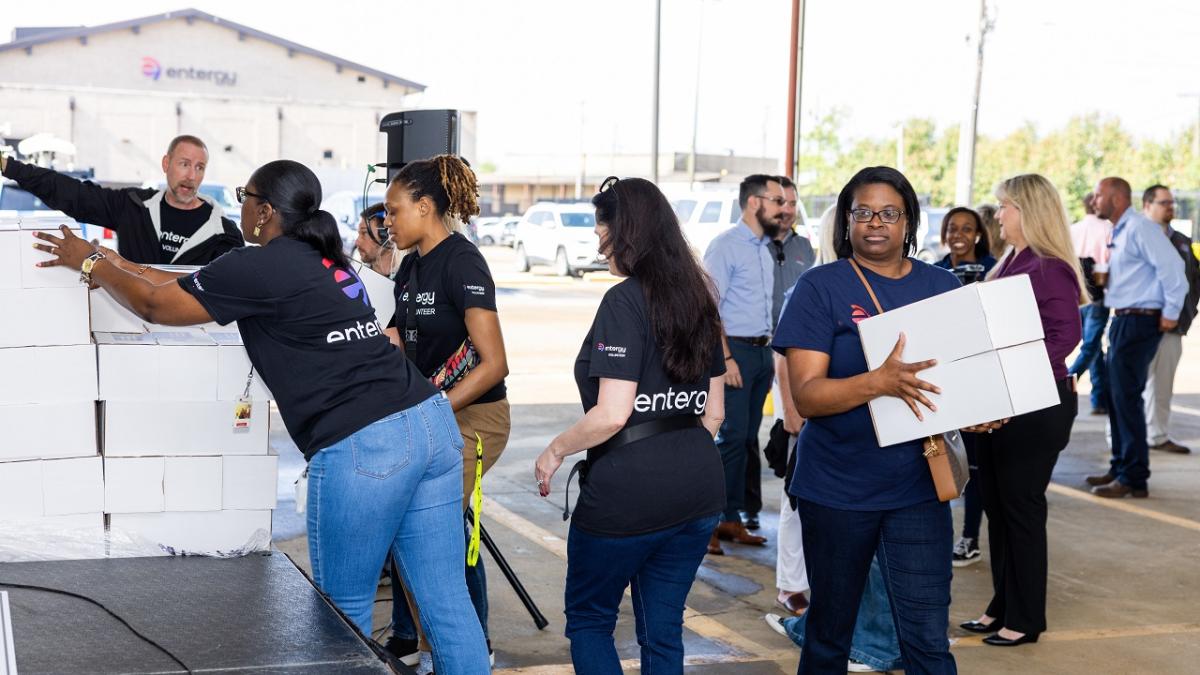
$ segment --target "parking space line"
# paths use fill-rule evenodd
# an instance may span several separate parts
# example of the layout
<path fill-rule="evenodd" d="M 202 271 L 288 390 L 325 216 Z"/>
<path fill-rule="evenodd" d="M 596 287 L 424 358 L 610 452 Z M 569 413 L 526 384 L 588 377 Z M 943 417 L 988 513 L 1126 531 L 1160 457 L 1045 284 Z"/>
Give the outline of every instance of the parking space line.
<path fill-rule="evenodd" d="M 1186 518 L 1163 513 L 1136 505 L 1125 499 L 1114 499 L 1098 497 L 1089 493 L 1073 488 L 1051 482 L 1047 489 L 1049 492 L 1087 502 L 1104 507 L 1129 513 L 1156 520 L 1168 524 L 1200 532 L 1200 522 Z"/>
<path fill-rule="evenodd" d="M 685 656 L 684 665 L 691 666 L 763 663 L 771 663 L 777 660 L 794 656 L 796 652 L 779 654 L 779 659 L 767 657 L 740 655 L 699 655 Z M 554 664 L 548 665 L 520 667 L 496 670 L 494 675 L 568 675 L 575 672 L 571 664 Z M 640 659 L 627 659 L 620 662 L 622 670 L 640 670 Z"/>
<path fill-rule="evenodd" d="M 772 650 L 732 630 L 713 619 L 685 606 L 684 617 L 684 626 L 701 637 L 721 643 L 737 651 L 730 655 L 722 655 L 722 658 L 750 658 L 756 661 L 787 658 L 788 650 Z M 566 541 L 515 513 L 488 497 L 484 497 L 483 516 L 499 523 L 565 561 L 567 557 Z M 720 661 L 724 663 L 734 661 Z"/>
<path fill-rule="evenodd" d="M 1039 638 L 1039 642 L 1061 642 L 1138 637 L 1145 637 L 1200 633 L 1200 624 L 1195 623 L 1187 624 L 1172 624 L 1137 626 L 1122 628 L 1107 628 L 1057 631 L 1043 633 Z M 974 647 L 983 646 L 983 636 L 959 637 L 953 647 Z"/>

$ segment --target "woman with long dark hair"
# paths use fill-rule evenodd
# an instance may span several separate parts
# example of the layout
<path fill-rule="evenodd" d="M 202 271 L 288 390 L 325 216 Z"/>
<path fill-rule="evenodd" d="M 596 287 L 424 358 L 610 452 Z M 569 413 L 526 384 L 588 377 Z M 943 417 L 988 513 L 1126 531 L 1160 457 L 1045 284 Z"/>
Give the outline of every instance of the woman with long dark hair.
<path fill-rule="evenodd" d="M 918 418 L 932 405 L 925 393 L 939 390 L 918 376 L 934 362 L 903 363 L 903 334 L 883 366 L 869 371 L 858 331 L 858 322 L 878 313 L 873 294 L 885 311 L 960 287 L 954 275 L 913 258 L 920 213 L 916 192 L 901 173 L 889 167 L 871 167 L 859 171 L 839 193 L 832 239 L 840 260 L 811 269 L 796 283 L 779 325 L 772 346 L 787 358 L 792 395 L 798 410 L 807 421 L 798 439 L 794 475 L 789 490 L 798 500 L 811 593 L 804 647 L 799 666 L 800 674 L 844 672 L 849 655 L 859 606 L 873 559 L 877 560 L 891 604 L 906 672 L 956 673 L 947 638 L 951 577 L 952 520 L 949 505 L 938 501 L 920 440 L 881 448 L 875 437 L 867 403 L 882 396 L 901 397 Z"/>
<path fill-rule="evenodd" d="M 631 586 L 643 673 L 683 673 L 682 617 L 685 600 L 726 500 L 722 462 L 713 439 L 722 423 L 724 390 L 720 324 L 712 286 L 687 245 L 675 215 L 663 194 L 649 180 L 608 178 L 593 199 L 601 250 L 614 274 L 627 278 L 605 294 L 575 363 L 575 378 L 586 415 L 552 441 L 536 462 L 535 477 L 541 496 L 549 495 L 551 478 L 567 456 L 587 450 L 578 501 L 569 532 L 565 609 L 574 668 L 582 674 L 622 672 L 612 636 L 625 588 Z"/>
<path fill-rule="evenodd" d="M 146 321 L 169 325 L 237 322 L 256 376 L 261 376 L 275 396 L 286 427 L 308 461 L 307 528 L 314 583 L 368 636 L 378 576 L 389 551 L 422 609 L 439 673 L 487 673 L 487 649 L 464 582 L 465 545 L 461 533 L 461 440 L 449 403 L 387 339 L 363 286 L 343 252 L 335 220 L 321 209 L 321 185 L 312 171 L 295 161 L 279 160 L 261 166 L 237 192 L 246 240 L 261 246 L 233 250 L 194 273 L 180 276 L 136 266 L 63 230 L 63 239 L 43 234 L 40 248 L 57 256 L 55 263 L 82 270 L 84 280 L 102 287 Z"/>

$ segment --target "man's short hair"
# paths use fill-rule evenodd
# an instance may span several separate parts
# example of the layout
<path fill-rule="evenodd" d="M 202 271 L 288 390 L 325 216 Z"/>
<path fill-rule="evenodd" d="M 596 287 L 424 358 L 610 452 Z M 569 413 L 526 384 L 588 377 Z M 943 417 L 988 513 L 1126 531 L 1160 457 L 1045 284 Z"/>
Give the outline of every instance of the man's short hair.
<path fill-rule="evenodd" d="M 766 190 L 768 182 L 779 182 L 779 178 L 775 176 L 763 174 L 752 174 L 743 179 L 739 187 L 739 202 L 740 208 L 745 211 L 749 197 L 760 195 Z"/>
<path fill-rule="evenodd" d="M 1167 186 L 1160 184 L 1154 184 L 1146 189 L 1143 194 L 1143 208 L 1155 201 L 1156 194 L 1158 190 L 1170 190 Z"/>
<path fill-rule="evenodd" d="M 795 183 L 791 179 L 786 176 L 777 176 L 775 181 L 779 182 L 784 189 L 795 189 Z"/>
<path fill-rule="evenodd" d="M 1101 180 L 1101 183 L 1110 185 L 1117 193 L 1127 199 L 1132 199 L 1132 189 L 1128 181 L 1120 177 L 1110 176 Z"/>
<path fill-rule="evenodd" d="M 1095 215 L 1094 201 L 1095 193 L 1090 191 L 1083 196 L 1082 201 L 1086 214 L 1091 215 Z"/>
<path fill-rule="evenodd" d="M 184 143 L 192 144 L 204 150 L 207 155 L 208 149 L 205 143 L 199 138 L 193 135 L 187 134 L 183 134 L 172 139 L 168 147 L 167 154 L 171 156 L 179 144 Z"/>
<path fill-rule="evenodd" d="M 360 217 L 365 221 L 376 220 L 383 221 L 385 217 L 385 210 L 384 203 L 378 202 L 368 206 L 360 212 Z"/>

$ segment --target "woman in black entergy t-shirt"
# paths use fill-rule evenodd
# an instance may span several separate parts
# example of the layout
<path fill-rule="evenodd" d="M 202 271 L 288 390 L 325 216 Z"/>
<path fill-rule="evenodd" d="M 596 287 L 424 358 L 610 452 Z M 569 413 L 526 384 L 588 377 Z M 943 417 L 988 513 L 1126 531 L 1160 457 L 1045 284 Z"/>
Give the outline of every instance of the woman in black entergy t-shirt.
<path fill-rule="evenodd" d="M 621 672 L 613 640 L 613 629 L 626 587 L 631 586 L 643 668 L 655 663 L 655 672 L 682 672 L 684 656 L 681 631 L 683 606 L 725 501 L 723 465 L 713 439 L 723 419 L 724 372 L 719 319 L 712 287 L 687 245 L 673 211 L 662 193 L 648 180 L 606 179 L 594 201 L 600 247 L 613 273 L 628 278 L 607 291 L 575 363 L 575 376 L 586 415 L 549 445 L 536 462 L 535 477 L 541 496 L 550 494 L 550 480 L 566 456 L 587 450 L 587 462 L 569 535 L 565 609 L 574 668 L 580 674 Z"/>
<path fill-rule="evenodd" d="M 403 260 L 395 277 L 396 311 L 387 333 L 426 377 L 447 394 L 463 439 L 463 507 L 469 506 L 476 484 L 477 452 L 481 449 L 483 474 L 495 464 L 507 444 L 510 428 L 510 413 L 504 380 L 509 370 L 495 300 L 495 284 L 480 250 L 453 228 L 479 212 L 476 175 L 462 159 L 442 154 L 431 159 L 410 162 L 396 175 L 386 193 L 384 222 L 397 249 L 412 249 Z M 388 649 L 409 666 L 419 662 L 417 627 L 393 567 L 393 633 L 386 644 Z M 477 556 L 467 564 L 466 582 L 486 638 L 488 608 L 486 579 L 482 557 Z"/>
<path fill-rule="evenodd" d="M 310 464 L 306 522 L 314 583 L 368 636 L 379 570 L 390 551 L 424 612 L 438 673 L 480 673 L 489 671 L 485 639 L 471 609 L 463 571 L 465 555 L 459 497 L 461 440 L 448 402 L 386 338 L 363 285 L 344 254 L 334 217 L 319 208 L 322 188 L 313 172 L 297 162 L 281 160 L 261 166 L 237 192 L 242 205 L 242 226 L 247 240 L 260 246 L 233 250 L 195 273 L 179 276 L 134 265 L 110 251 L 100 251 L 65 230 L 63 239 L 46 235 L 41 249 L 58 255 L 57 263 L 84 271 L 85 280 L 99 285 L 148 322 L 183 326 L 215 321 L 223 325 L 237 320 L 250 361 L 276 398 L 284 424 Z"/>

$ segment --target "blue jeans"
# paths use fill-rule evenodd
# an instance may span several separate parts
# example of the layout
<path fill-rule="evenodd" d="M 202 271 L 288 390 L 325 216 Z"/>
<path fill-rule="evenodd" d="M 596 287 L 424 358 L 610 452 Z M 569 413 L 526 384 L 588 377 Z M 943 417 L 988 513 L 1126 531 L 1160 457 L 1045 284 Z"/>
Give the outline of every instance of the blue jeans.
<path fill-rule="evenodd" d="M 1069 368 L 1068 373 L 1077 376 L 1088 370 L 1091 380 L 1091 402 L 1093 409 L 1107 407 L 1107 365 L 1102 346 L 1103 334 L 1109 318 L 1109 309 L 1101 304 L 1094 303 L 1081 307 L 1080 311 L 1082 326 L 1082 340 L 1076 360 Z M 1110 353 L 1112 348 L 1110 341 Z"/>
<path fill-rule="evenodd" d="M 309 549 L 315 583 L 365 635 L 370 635 L 373 607 L 380 569 L 390 551 L 404 581 L 420 608 L 425 633 L 432 646 L 436 671 L 445 674 L 485 673 L 490 670 L 483 632 L 472 608 L 464 580 L 465 548 L 462 533 L 462 439 L 448 400 L 440 394 L 412 407 L 370 424 L 349 437 L 318 452 L 310 461 L 307 512 Z"/>
<path fill-rule="evenodd" d="M 718 519 L 714 514 L 652 533 L 625 537 L 608 537 L 589 534 L 572 525 L 568 536 L 568 565 L 565 593 L 566 635 L 571 643 L 572 661 L 577 675 L 620 675 L 622 671 L 614 643 L 613 633 L 625 589 L 630 586 L 637 639 L 641 649 L 641 672 L 646 675 L 682 675 L 684 655 L 682 633 L 684 604 Z"/>
<path fill-rule="evenodd" d="M 1114 316 L 1109 333 L 1108 374 L 1110 379 L 1108 391 L 1109 415 L 1112 437 L 1112 457 L 1109 471 L 1123 484 L 1134 489 L 1146 489 L 1150 473 L 1145 414 L 1142 395 L 1148 379 L 1149 367 L 1161 339 L 1158 317 L 1141 315 Z"/>
<path fill-rule="evenodd" d="M 798 668 L 799 675 L 844 673 L 873 557 L 877 560 L 890 601 L 902 657 L 909 675 L 928 673 L 956 674 L 956 663 L 949 650 L 948 629 L 952 566 L 953 524 L 949 504 L 931 501 L 904 508 L 885 511 L 853 511 L 830 508 L 805 500 L 799 500 L 805 558 L 812 590 L 804 646 Z"/>
<path fill-rule="evenodd" d="M 743 384 L 741 388 L 725 387 L 725 419 L 715 440 L 722 458 L 726 488 L 726 508 L 723 519 L 727 522 L 741 522 L 738 511 L 745 508 L 746 484 L 746 468 L 749 440 L 757 437 L 762 420 L 762 411 L 766 397 L 770 390 L 774 375 L 774 363 L 771 349 L 767 347 L 758 347 L 734 340 L 729 340 L 730 351 L 742 376 Z"/>
<path fill-rule="evenodd" d="M 413 640 L 417 639 L 416 626 L 395 565 L 389 567 L 392 583 L 393 607 L 392 615 L 393 634 L 399 638 Z M 486 575 L 484 567 L 484 558 L 482 550 L 475 566 L 466 565 L 466 582 L 468 591 L 486 638 L 488 637 L 488 609 Z M 470 529 L 466 528 L 466 537 L 470 537 Z M 464 528 L 466 523 L 464 518 Z"/>
<path fill-rule="evenodd" d="M 904 667 L 889 600 L 878 563 L 872 560 L 865 589 L 859 606 L 849 653 L 851 658 L 881 671 L 899 670 Z M 790 638 L 798 646 L 803 648 L 805 631 L 808 616 L 807 612 L 801 616 L 784 618 L 782 622 Z"/>

